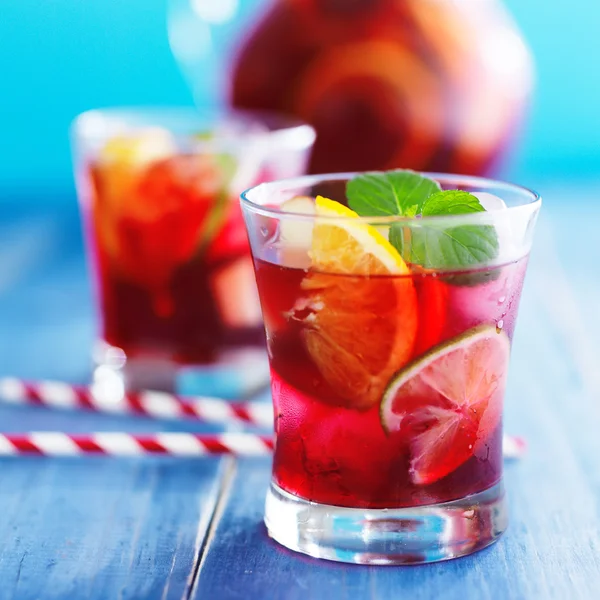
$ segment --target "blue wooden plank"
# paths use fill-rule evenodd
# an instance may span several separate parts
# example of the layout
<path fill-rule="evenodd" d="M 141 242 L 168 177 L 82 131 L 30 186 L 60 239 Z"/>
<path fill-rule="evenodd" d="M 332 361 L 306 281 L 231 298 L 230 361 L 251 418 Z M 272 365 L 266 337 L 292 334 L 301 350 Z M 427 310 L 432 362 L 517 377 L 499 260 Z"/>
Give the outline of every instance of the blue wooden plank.
<path fill-rule="evenodd" d="M 36 600 L 69 598 L 103 600 L 110 598 L 179 599 L 187 597 L 196 567 L 200 547 L 216 501 L 222 467 L 219 459 L 185 460 L 143 459 L 139 460 L 85 459 L 65 460 L 30 458 L 0 460 L 0 582 L 0 599 Z"/>
<path fill-rule="evenodd" d="M 174 420 L 155 420 L 147 418 L 134 416 L 129 417 L 121 416 L 102 415 L 86 412 L 69 412 L 50 410 L 40 407 L 15 408 L 0 406 L 0 432 L 48 431 L 65 431 L 71 433 L 79 433 L 107 431 L 124 431 L 133 433 L 169 431 L 179 431 L 205 433 L 222 431 L 224 426 L 196 423 L 192 421 Z"/>
<path fill-rule="evenodd" d="M 351 566 L 319 561 L 291 553 L 269 540 L 261 523 L 264 497 L 269 477 L 269 462 L 241 461 L 231 481 L 223 509 L 202 562 L 192 597 L 197 599 L 217 597 L 221 599 L 254 598 L 263 600 L 393 598 L 462 600 L 477 599 L 597 599 L 600 586 L 600 416 L 598 377 L 600 325 L 587 322 L 595 319 L 600 301 L 600 283 L 597 278 L 600 249 L 594 242 L 599 210 L 586 205 L 590 217 L 581 225 L 581 205 L 572 204 L 567 211 L 552 199 L 544 209 L 523 295 L 513 353 L 506 403 L 506 428 L 527 437 L 530 448 L 525 460 L 507 465 L 506 476 L 511 524 L 507 533 L 497 544 L 475 555 L 441 564 L 404 568 Z M 577 237 L 577 252 L 571 254 L 573 236 Z M 577 292 L 585 286 L 587 297 L 583 300 Z"/>
<path fill-rule="evenodd" d="M 582 189 L 557 192 L 546 204 L 526 286 L 514 346 L 506 412 L 507 430 L 527 436 L 531 448 L 526 460 L 508 466 L 506 475 L 512 525 L 499 544 L 477 555 L 449 563 L 408 569 L 352 567 L 317 561 L 285 551 L 267 539 L 261 523 L 262 503 L 269 475 L 268 461 L 242 461 L 235 475 L 192 595 L 196 598 L 386 598 L 390 597 L 425 598 L 596 598 L 600 582 L 600 475 L 598 430 L 600 423 L 599 345 L 600 325 L 597 315 L 600 293 L 597 277 L 600 252 L 594 241 L 600 210 L 594 203 L 597 194 Z M 214 505 L 218 475 L 202 462 L 145 460 L 140 461 L 20 459 L 0 462 L 0 534 L 4 544 L 0 553 L 1 597 L 33 598 L 184 597 L 188 591 L 185 579 L 195 568 L 189 533 L 203 528 Z M 87 346 L 93 331 L 85 267 L 79 242 L 76 211 L 71 205 L 57 220 L 67 242 L 51 246 L 36 259 L 21 262 L 0 294 L 0 374 L 85 380 L 87 376 Z M 189 425 L 93 415 L 71 416 L 33 408 L 16 409 L 0 408 L 1 429 L 132 430 L 189 429 Z"/>
<path fill-rule="evenodd" d="M 188 460 L 148 459 L 132 460 L 92 458 L 67 460 L 22 458 L 0 461 L 0 532 L 3 542 L 0 552 L 0 598 L 187 598 L 205 532 L 218 495 L 223 462 L 218 459 Z M 94 319 L 76 205 L 66 204 L 56 211 L 37 206 L 3 205 L 0 222 L 0 374 L 36 379 L 49 378 L 88 382 L 90 371 L 89 351 L 94 333 Z M 0 431 L 61 429 L 76 432 L 99 430 L 149 431 L 168 430 L 206 431 L 206 427 L 180 422 L 161 422 L 148 419 L 52 411 L 35 407 L 20 408 L 0 405 Z"/>

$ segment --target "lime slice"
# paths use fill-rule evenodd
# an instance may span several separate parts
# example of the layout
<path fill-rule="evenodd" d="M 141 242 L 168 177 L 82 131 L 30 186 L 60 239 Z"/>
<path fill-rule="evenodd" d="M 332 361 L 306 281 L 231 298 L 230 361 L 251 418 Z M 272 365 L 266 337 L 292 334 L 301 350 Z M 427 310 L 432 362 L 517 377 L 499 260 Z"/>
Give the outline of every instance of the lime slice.
<path fill-rule="evenodd" d="M 489 438 L 500 423 L 509 356 L 510 342 L 506 334 L 489 325 L 477 327 L 434 348 L 420 358 L 398 372 L 387 387 L 381 403 L 380 416 L 383 427 L 390 434 L 398 433 L 406 437 L 411 455 L 411 480 L 420 486 L 430 484 L 446 476 L 473 456 L 487 456 Z"/>

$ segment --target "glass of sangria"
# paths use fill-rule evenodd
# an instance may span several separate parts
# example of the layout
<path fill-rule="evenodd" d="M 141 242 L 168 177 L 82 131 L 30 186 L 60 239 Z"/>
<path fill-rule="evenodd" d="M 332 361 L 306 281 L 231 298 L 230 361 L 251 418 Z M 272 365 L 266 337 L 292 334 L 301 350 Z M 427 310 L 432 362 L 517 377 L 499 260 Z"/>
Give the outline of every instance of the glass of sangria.
<path fill-rule="evenodd" d="M 276 115 L 245 112 L 205 113 L 191 109 L 111 109 L 90 111 L 79 116 L 73 126 L 77 185 L 96 288 L 101 324 L 100 341 L 94 354 L 96 383 L 109 390 L 119 387 L 240 396 L 269 383 L 263 330 L 246 231 L 237 197 L 244 188 L 269 179 L 302 175 L 315 136 L 308 125 Z"/>
<path fill-rule="evenodd" d="M 465 555 L 493 543 L 508 526 L 502 478 L 502 410 L 512 336 L 532 238 L 541 199 L 533 192 L 513 185 L 475 177 L 398 171 L 309 176 L 262 184 L 243 193 L 241 202 L 251 244 L 268 345 L 276 438 L 271 485 L 266 500 L 265 522 L 270 536 L 288 548 L 317 557 L 363 564 L 397 564 L 431 562 Z"/>

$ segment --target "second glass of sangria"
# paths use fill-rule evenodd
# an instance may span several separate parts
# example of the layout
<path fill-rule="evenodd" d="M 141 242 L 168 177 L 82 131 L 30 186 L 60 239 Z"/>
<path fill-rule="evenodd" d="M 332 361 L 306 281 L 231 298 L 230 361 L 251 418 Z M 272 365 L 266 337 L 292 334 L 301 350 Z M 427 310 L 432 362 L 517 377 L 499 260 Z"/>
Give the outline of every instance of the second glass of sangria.
<path fill-rule="evenodd" d="M 95 357 L 97 383 L 121 387 L 241 396 L 264 384 L 268 378 L 263 331 L 248 242 L 238 199 L 241 190 L 266 180 L 302 174 L 315 136 L 310 126 L 275 115 L 244 112 L 206 113 L 192 109 L 112 109 L 90 111 L 79 116 L 73 127 L 77 183 L 100 314 L 101 329 Z"/>

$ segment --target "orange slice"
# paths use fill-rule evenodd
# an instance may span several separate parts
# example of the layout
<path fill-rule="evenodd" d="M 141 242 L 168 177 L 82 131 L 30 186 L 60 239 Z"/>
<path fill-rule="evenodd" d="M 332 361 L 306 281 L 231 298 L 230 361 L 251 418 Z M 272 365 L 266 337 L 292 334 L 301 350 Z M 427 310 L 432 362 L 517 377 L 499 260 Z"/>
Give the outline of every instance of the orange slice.
<path fill-rule="evenodd" d="M 358 215 L 347 207 L 322 197 L 317 197 L 315 204 L 317 218 L 312 234 L 312 243 L 310 251 L 311 267 L 301 286 L 307 295 L 302 308 L 308 312 L 303 321 L 306 348 L 321 374 L 337 394 L 337 398 L 322 398 L 323 401 L 363 410 L 367 409 L 379 402 L 392 374 L 409 360 L 412 353 L 418 323 L 416 294 L 408 267 L 393 246 L 373 227 L 358 220 Z M 319 216 L 339 219 L 318 219 Z"/>
<path fill-rule="evenodd" d="M 118 270 L 131 281 L 153 291 L 164 291 L 177 267 L 188 261 L 197 253 L 207 250 L 229 217 L 229 184 L 235 165 L 228 155 L 196 154 L 178 153 L 169 133 L 159 129 L 147 131 L 136 136 L 111 138 L 105 145 L 92 168 L 95 186 L 94 219 L 100 246 Z M 240 237 L 245 243 L 246 237 L 240 213 L 237 228 Z"/>
<path fill-rule="evenodd" d="M 323 52 L 303 71 L 292 96 L 294 100 L 293 111 L 316 128 L 319 133 L 311 161 L 311 171 L 317 172 L 355 169 L 399 167 L 421 169 L 428 165 L 443 140 L 447 108 L 444 102 L 442 83 L 428 64 L 409 47 L 391 39 L 360 39 L 349 43 L 337 44 Z"/>

